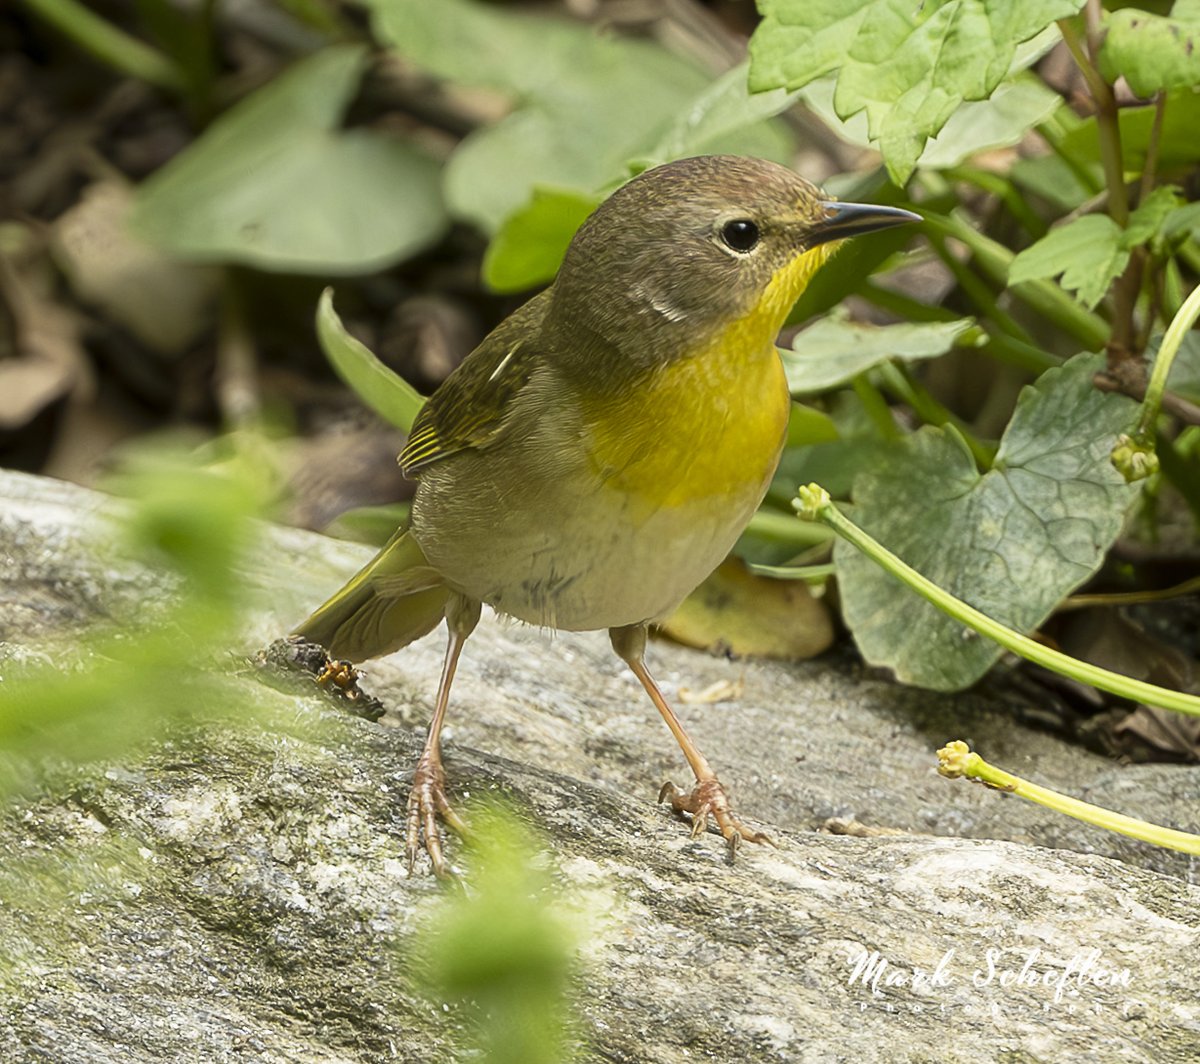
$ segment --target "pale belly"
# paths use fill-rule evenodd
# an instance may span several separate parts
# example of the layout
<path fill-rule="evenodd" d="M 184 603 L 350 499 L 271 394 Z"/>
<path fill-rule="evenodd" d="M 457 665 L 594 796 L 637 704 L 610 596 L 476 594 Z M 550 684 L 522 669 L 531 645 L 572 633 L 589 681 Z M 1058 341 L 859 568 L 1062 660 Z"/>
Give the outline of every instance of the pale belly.
<path fill-rule="evenodd" d="M 675 417 L 648 393 L 640 397 L 658 417 L 656 442 L 648 448 L 596 437 L 580 412 L 556 408 L 555 417 L 534 417 L 502 447 L 460 453 L 423 472 L 414 503 L 412 530 L 428 560 L 454 589 L 528 623 L 572 630 L 616 627 L 659 619 L 670 613 L 726 556 L 764 496 L 779 459 L 790 405 L 780 365 L 772 349 L 759 381 L 743 379 L 698 415 L 694 408 Z M 641 412 L 627 411 L 603 424 L 626 424 Z"/>

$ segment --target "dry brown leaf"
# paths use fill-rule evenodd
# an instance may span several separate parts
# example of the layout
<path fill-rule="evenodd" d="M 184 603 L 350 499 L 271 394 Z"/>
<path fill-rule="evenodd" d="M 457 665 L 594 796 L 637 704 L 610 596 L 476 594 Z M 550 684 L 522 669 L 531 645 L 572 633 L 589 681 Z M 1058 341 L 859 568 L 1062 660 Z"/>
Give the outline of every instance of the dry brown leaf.
<path fill-rule="evenodd" d="M 215 269 L 180 263 L 130 234 L 125 226 L 132 202 L 132 191 L 116 180 L 102 180 L 89 186 L 76 204 L 57 219 L 52 229 L 52 248 L 55 258 L 76 294 L 153 351 L 168 356 L 179 354 L 212 322 L 211 306 L 220 276 Z"/>
<path fill-rule="evenodd" d="M 661 631 L 679 643 L 721 653 L 792 660 L 808 659 L 828 648 L 833 639 L 833 629 L 827 605 L 814 598 L 804 581 L 781 581 L 753 575 L 739 559 L 729 558 L 661 625 Z"/>

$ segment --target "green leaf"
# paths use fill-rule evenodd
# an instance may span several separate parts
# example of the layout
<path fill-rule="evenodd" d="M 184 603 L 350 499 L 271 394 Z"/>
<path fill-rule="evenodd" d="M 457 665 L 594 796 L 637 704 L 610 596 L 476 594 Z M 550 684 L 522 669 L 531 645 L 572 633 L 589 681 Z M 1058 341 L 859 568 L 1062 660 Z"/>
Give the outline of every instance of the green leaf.
<path fill-rule="evenodd" d="M 1088 164 L 1080 162 L 1081 167 L 1086 166 L 1094 180 L 1090 184 L 1058 154 L 1049 154 L 1042 156 L 1017 160 L 1009 171 L 1010 178 L 1022 189 L 1045 199 L 1062 213 L 1068 213 L 1077 209 L 1094 196 L 1103 185 L 1102 168 L 1098 160 Z"/>
<path fill-rule="evenodd" d="M 1116 436 L 1133 425 L 1138 407 L 1128 398 L 1095 390 L 1090 378 L 1104 366 L 1102 356 L 1081 355 L 1048 372 L 1022 394 L 991 471 L 980 475 L 959 435 L 951 431 L 926 427 L 892 448 L 888 455 L 854 482 L 854 520 L 921 573 L 990 616 L 1022 633 L 1034 630 L 1068 594 L 1096 571 L 1119 531 L 1137 489 L 1126 485 L 1109 460 Z M 961 690 L 981 677 L 1002 652 L 994 643 L 972 637 L 964 627 L 919 598 L 849 545 L 840 542 L 834 550 L 845 617 L 867 661 L 889 667 L 905 682 L 940 690 Z"/>
<path fill-rule="evenodd" d="M 742 63 L 728 71 L 681 108 L 657 135 L 645 152 L 645 160 L 653 164 L 696 155 L 727 151 L 737 154 L 754 155 L 782 162 L 787 160 L 795 141 L 780 124 L 768 121 L 791 107 L 800 95 L 782 89 L 751 94 L 748 87 L 748 63 Z"/>
<path fill-rule="evenodd" d="M 628 175 L 630 160 L 652 156 L 673 122 L 713 89 L 708 76 L 696 66 L 651 42 L 599 34 L 593 27 L 545 17 L 527 18 L 500 7 L 461 0 L 370 0 L 376 37 L 423 68 L 446 78 L 494 86 L 514 98 L 515 108 L 505 119 L 469 134 L 451 157 L 444 175 L 444 191 L 452 213 L 491 234 L 531 201 L 535 184 L 576 191 L 581 195 L 591 194 Z M 703 150 L 756 154 L 782 161 L 790 153 L 791 139 L 775 129 L 744 125 L 708 136 Z M 705 135 L 729 117 L 724 110 L 701 127 Z"/>
<path fill-rule="evenodd" d="M 1062 97 L 1033 75 L 1023 75 L 999 85 L 988 100 L 965 102 L 953 113 L 936 137 L 927 144 L 918 162 L 919 167 L 927 169 L 942 169 L 954 166 L 981 152 L 1010 146 L 1019 142 L 1029 130 L 1050 118 L 1063 105 Z"/>
<path fill-rule="evenodd" d="M 1126 8 L 1112 13 L 1107 19 L 1107 31 L 1099 56 L 1101 73 L 1111 82 L 1123 75 L 1134 93 L 1142 97 L 1149 97 L 1162 90 L 1200 86 L 1200 0 L 1176 0 L 1169 17 L 1133 8 Z"/>
<path fill-rule="evenodd" d="M 1122 245 L 1122 230 L 1108 215 L 1093 214 L 1082 216 L 1052 230 L 1044 237 L 1018 254 L 1010 265 L 1008 280 L 1010 286 L 1026 281 L 1049 278 L 1062 274 L 1061 283 L 1064 288 L 1075 293 L 1080 302 L 1090 309 L 1102 299 L 1114 279 L 1124 270 L 1129 258 L 1129 250 Z"/>
<path fill-rule="evenodd" d="M 947 322 L 875 326 L 844 320 L 826 318 L 811 325 L 796 336 L 792 351 L 780 351 L 792 395 L 811 394 L 843 386 L 862 373 L 890 359 L 913 361 L 937 357 L 949 351 L 975 323 L 970 319 Z"/>
<path fill-rule="evenodd" d="M 1009 269 L 1008 285 L 1062 274 L 1061 286 L 1076 293 L 1078 299 L 1090 309 L 1103 298 L 1113 280 L 1125 269 L 1132 249 L 1153 239 L 1161 229 L 1166 219 L 1181 201 L 1178 193 L 1173 187 L 1165 186 L 1154 190 L 1131 216 L 1127 228 L 1121 229 L 1108 215 L 1085 215 L 1055 229 L 1016 256 Z"/>
<path fill-rule="evenodd" d="M 1174 244 L 1189 239 L 1200 239 L 1200 202 L 1195 202 L 1174 208 L 1163 220 L 1160 233 L 1168 244 Z"/>
<path fill-rule="evenodd" d="M 999 85 L 989 99 L 964 103 L 955 111 L 935 138 L 927 143 L 917 163 L 920 168 L 942 169 L 957 165 L 977 153 L 1015 144 L 1033 127 L 1045 121 L 1062 106 L 1062 98 L 1038 79 L 1029 75 L 1019 75 Z M 805 103 L 841 138 L 860 147 L 870 147 L 874 142 L 868 131 L 866 112 L 859 112 L 843 121 L 834 107 L 835 77 L 827 77 L 798 91 Z"/>
<path fill-rule="evenodd" d="M 384 364 L 364 345 L 347 332 L 333 306 L 333 288 L 326 288 L 320 297 L 316 320 L 318 338 L 322 349 L 339 376 L 365 404 L 390 423 L 405 431 L 409 430 L 425 399 L 402 378 Z"/>
<path fill-rule="evenodd" d="M 570 190 L 535 187 L 532 202 L 509 216 L 487 248 L 482 267 L 483 279 L 488 286 L 499 292 L 519 292 L 552 280 L 577 229 L 600 203 L 600 197 Z"/>
<path fill-rule="evenodd" d="M 987 99 L 1012 68 L 1018 45 L 1045 30 L 1054 20 L 1076 13 L 1079 0 L 938 0 L 912 5 L 890 0 L 850 0 L 837 4 L 816 4 L 808 0 L 760 0 L 763 20 L 750 41 L 752 91 L 800 88 L 827 74 L 838 74 L 833 106 L 843 120 L 865 111 L 869 135 L 880 147 L 893 180 L 902 184 L 913 171 L 929 137 L 938 133 L 963 101 Z"/>
<path fill-rule="evenodd" d="M 1172 186 L 1161 186 L 1154 189 L 1132 214 L 1122 238 L 1124 246 L 1131 248 L 1147 243 L 1157 237 L 1162 230 L 1169 215 L 1183 203 L 1179 190 Z"/>
<path fill-rule="evenodd" d="M 339 130 L 337 126 L 358 85 L 368 57 L 361 46 L 331 46 L 298 63 L 218 119 L 202 136 L 144 183 L 138 192 L 131 224 L 140 235 L 180 257 L 194 260 L 240 262 L 266 269 L 327 274 L 370 272 L 404 259 L 438 240 L 447 227 L 436 163 L 406 143 L 365 129 Z"/>

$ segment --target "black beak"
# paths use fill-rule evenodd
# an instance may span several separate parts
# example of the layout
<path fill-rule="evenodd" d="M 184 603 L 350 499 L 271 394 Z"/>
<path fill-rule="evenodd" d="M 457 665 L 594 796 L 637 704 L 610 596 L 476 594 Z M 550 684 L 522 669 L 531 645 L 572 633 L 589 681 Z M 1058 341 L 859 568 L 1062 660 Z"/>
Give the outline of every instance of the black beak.
<path fill-rule="evenodd" d="M 813 247 L 825 243 L 857 236 L 895 226 L 923 221 L 920 216 L 910 211 L 888 206 L 830 201 L 823 201 L 820 206 L 827 212 L 825 219 L 816 223 L 810 231 L 808 246 Z"/>

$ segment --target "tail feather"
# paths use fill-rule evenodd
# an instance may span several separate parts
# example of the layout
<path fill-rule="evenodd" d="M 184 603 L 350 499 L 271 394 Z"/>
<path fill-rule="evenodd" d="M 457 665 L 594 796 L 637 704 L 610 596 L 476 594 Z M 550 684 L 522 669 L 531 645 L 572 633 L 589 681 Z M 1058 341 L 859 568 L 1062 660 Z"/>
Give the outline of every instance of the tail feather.
<path fill-rule="evenodd" d="M 429 565 L 419 547 L 407 529 L 400 529 L 368 564 L 296 629 L 294 633 L 323 646 L 332 657 L 356 662 L 384 655 L 400 648 L 431 631 L 444 616 L 449 592 L 440 574 Z"/>

